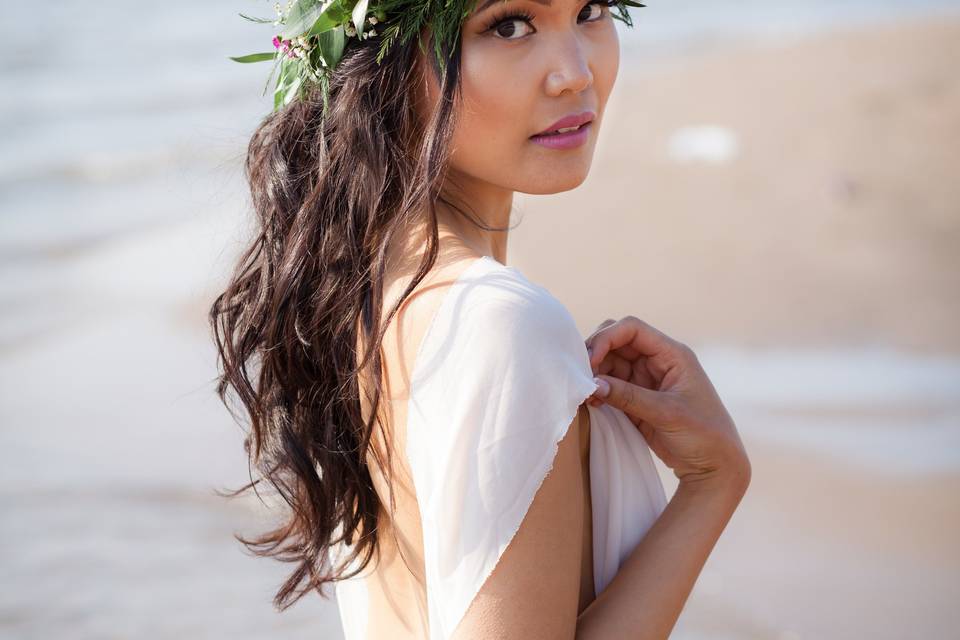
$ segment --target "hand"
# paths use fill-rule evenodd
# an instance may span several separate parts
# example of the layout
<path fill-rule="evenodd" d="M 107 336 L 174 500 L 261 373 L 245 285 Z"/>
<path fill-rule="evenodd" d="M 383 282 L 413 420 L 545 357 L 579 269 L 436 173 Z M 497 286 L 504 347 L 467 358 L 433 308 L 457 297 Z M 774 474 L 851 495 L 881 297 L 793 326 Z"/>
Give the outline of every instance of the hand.
<path fill-rule="evenodd" d="M 664 334 L 636 317 L 627 316 L 618 321 L 607 320 L 585 341 L 594 375 L 610 384 L 608 395 L 601 396 L 603 384 L 587 402 L 595 407 L 604 402 L 623 411 L 639 429 L 653 452 L 672 470 L 682 483 L 715 482 L 745 490 L 750 478 L 750 464 L 734 423 L 692 349 Z"/>

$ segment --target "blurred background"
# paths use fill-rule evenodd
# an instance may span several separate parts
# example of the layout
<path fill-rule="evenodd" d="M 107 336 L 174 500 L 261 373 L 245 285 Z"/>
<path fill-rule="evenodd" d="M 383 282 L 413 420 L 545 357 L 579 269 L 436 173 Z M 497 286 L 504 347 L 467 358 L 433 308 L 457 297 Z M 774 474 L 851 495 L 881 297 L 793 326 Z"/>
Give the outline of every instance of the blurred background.
<path fill-rule="evenodd" d="M 729 5 L 671 0 L 632 10 L 635 26 L 621 29 L 622 63 L 588 181 L 572 192 L 546 197 L 518 196 L 508 261 L 568 304 L 585 336 L 605 319 L 633 314 L 694 347 L 736 421 L 755 468 L 752 485 L 700 576 L 673 639 L 949 638 L 960 625 L 960 35 L 960 1 L 933 0 L 745 0 Z M 0 110 L 0 638 L 340 638 L 336 601 L 310 596 L 280 615 L 270 599 L 289 566 L 248 556 L 231 534 L 259 530 L 270 520 L 255 498 L 225 500 L 212 491 L 240 486 L 248 477 L 240 430 L 213 394 L 214 352 L 204 316 L 252 227 L 241 164 L 249 136 L 272 105 L 261 94 L 269 65 L 237 65 L 226 57 L 269 49 L 270 27 L 241 20 L 237 12 L 272 17 L 272 2 L 172 0 L 159 4 L 57 2 L 8 4 L 1 23 L 3 91 Z M 676 479 L 660 466 L 669 493 Z"/>

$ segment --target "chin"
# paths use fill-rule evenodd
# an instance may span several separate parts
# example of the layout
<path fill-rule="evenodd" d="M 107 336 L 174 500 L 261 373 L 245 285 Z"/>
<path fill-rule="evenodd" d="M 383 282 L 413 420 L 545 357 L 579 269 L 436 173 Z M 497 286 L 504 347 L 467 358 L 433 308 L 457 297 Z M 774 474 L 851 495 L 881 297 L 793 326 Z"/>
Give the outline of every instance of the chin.
<path fill-rule="evenodd" d="M 559 171 L 546 174 L 543 179 L 537 180 L 531 180 L 523 186 L 527 188 L 519 188 L 516 190 L 533 195 L 549 195 L 569 191 L 581 185 L 587 178 L 589 171 L 589 166 L 581 170 L 573 171 Z"/>

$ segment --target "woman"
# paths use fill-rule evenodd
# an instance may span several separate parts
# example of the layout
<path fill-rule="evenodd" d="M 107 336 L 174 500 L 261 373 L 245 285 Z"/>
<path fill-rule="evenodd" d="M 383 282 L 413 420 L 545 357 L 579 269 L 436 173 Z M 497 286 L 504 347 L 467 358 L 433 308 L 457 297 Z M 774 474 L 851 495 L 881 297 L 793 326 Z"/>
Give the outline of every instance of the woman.
<path fill-rule="evenodd" d="M 245 543 L 256 552 L 296 564 L 274 601 L 282 609 L 312 590 L 334 582 L 347 640 L 374 638 L 664 638 L 670 633 L 705 559 L 747 487 L 751 470 L 733 423 L 691 351 L 633 316 L 603 324 L 584 344 L 565 306 L 505 262 L 513 193 L 558 193 L 580 185 L 588 173 L 604 109 L 618 71 L 619 49 L 613 14 L 630 24 L 623 3 L 576 0 L 437 3 L 424 0 L 393 0 L 369 7 L 358 1 L 349 14 L 326 16 L 349 37 L 342 49 L 334 40 L 274 40 L 291 59 L 324 61 L 301 77 L 321 80 L 311 90 L 282 70 L 275 112 L 263 122 L 251 141 L 246 169 L 261 227 L 232 280 L 210 311 L 222 362 L 221 397 L 233 388 L 251 417 L 248 453 L 261 476 L 239 492 L 268 480 L 291 508 L 280 527 Z M 681 478 L 678 490 L 667 504 L 649 449 Z M 319 25 L 324 18 L 301 1 L 286 16 L 286 24 Z M 407 28 L 421 37 L 383 44 Z"/>

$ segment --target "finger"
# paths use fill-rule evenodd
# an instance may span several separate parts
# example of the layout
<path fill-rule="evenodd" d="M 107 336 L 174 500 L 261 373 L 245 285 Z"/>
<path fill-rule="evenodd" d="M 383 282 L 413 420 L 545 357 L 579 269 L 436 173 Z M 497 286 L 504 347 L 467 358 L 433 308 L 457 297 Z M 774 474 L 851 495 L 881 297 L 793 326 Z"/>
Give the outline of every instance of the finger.
<path fill-rule="evenodd" d="M 628 360 L 632 361 L 645 356 L 641 353 L 629 345 L 626 345 L 615 349 L 611 349 L 609 353 L 617 352 L 619 356 Z M 588 354 L 592 354 L 593 349 L 593 345 L 588 345 Z"/>
<path fill-rule="evenodd" d="M 585 341 L 585 342 L 589 348 L 592 337 L 599 331 L 605 327 L 616 322 L 613 318 L 608 318 L 599 324 L 592 334 L 589 335 Z"/>
<path fill-rule="evenodd" d="M 592 355 L 592 348 L 591 343 L 593 338 L 597 332 L 601 330 L 605 327 L 611 324 L 615 323 L 615 320 L 608 318 L 598 325 L 598 326 L 584 341 L 588 351 L 588 355 Z M 597 372 L 596 367 L 591 363 L 593 369 L 595 374 Z"/>
<path fill-rule="evenodd" d="M 668 336 L 641 320 L 633 316 L 627 316 L 622 319 L 601 329 L 591 337 L 589 351 L 591 366 L 597 364 L 612 350 L 628 347 L 637 351 L 639 355 L 644 355 L 651 357 L 670 352 L 676 349 L 676 342 Z"/>
<path fill-rule="evenodd" d="M 610 352 L 598 366 L 598 373 L 609 375 L 625 380 L 630 381 L 634 367 L 631 361 L 622 357 L 617 352 Z"/>
<path fill-rule="evenodd" d="M 596 395 L 602 398 L 605 403 L 619 409 L 632 418 L 645 421 L 654 427 L 664 422 L 668 413 L 668 407 L 665 399 L 666 393 L 641 387 L 612 376 L 601 375 L 597 377 L 607 382 L 610 388 L 606 396 L 601 396 L 599 388 Z"/>
<path fill-rule="evenodd" d="M 654 389 L 659 388 L 662 375 L 657 375 L 659 368 L 648 357 L 632 355 L 630 351 L 622 349 L 617 349 L 609 352 L 597 367 L 593 367 L 593 375 L 600 373 L 614 375 L 622 379 L 647 388 Z"/>
<path fill-rule="evenodd" d="M 661 378 L 654 376 L 650 370 L 649 358 L 638 358 L 632 362 L 632 372 L 631 377 L 627 379 L 634 384 L 647 388 L 657 390 L 660 386 Z"/>

